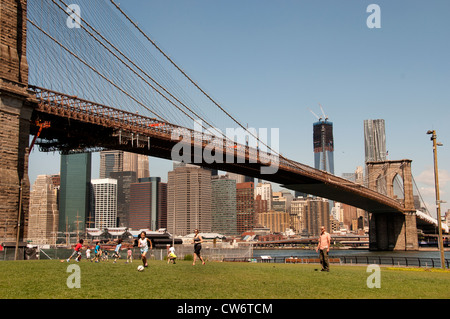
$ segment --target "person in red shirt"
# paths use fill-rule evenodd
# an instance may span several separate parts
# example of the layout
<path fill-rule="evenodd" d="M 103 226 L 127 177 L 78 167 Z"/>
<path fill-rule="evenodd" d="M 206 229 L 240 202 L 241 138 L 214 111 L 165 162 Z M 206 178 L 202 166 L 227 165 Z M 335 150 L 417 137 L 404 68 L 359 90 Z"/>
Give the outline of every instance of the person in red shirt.
<path fill-rule="evenodd" d="M 80 239 L 76 246 L 75 245 L 74 251 L 70 257 L 65 261 L 70 262 L 70 260 L 73 256 L 77 255 L 76 257 L 76 261 L 79 262 L 81 260 L 83 243 L 83 239 Z"/>
<path fill-rule="evenodd" d="M 328 255 L 331 242 L 331 238 L 330 234 L 326 231 L 324 226 L 322 226 L 321 229 L 321 234 L 319 237 L 318 244 L 316 248 L 316 252 L 320 252 L 320 262 L 322 266 L 322 270 L 320 271 L 329 271 L 329 264 Z"/>

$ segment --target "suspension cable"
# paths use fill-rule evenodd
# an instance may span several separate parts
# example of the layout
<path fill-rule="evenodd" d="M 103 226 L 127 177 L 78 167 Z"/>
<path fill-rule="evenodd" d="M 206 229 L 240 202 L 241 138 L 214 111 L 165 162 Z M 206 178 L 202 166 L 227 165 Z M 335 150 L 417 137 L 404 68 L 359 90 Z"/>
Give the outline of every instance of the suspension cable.
<path fill-rule="evenodd" d="M 29 22 L 40 31 L 49 38 L 70 54 L 101 77 L 119 90 L 137 103 L 162 120 L 166 122 L 170 122 L 168 120 L 153 111 L 148 107 L 140 101 L 135 98 L 129 93 L 120 87 L 115 83 L 100 72 L 90 65 L 76 54 L 69 49 L 49 34 L 32 21 L 31 20 L 27 18 L 28 23 Z"/>
<path fill-rule="evenodd" d="M 298 165 L 298 163 L 285 157 L 278 152 L 277 152 L 265 143 L 260 140 L 258 136 L 256 136 L 243 125 L 234 117 L 221 106 L 213 99 L 190 77 L 160 48 L 127 14 L 116 4 L 114 0 L 109 0 L 129 22 L 157 49 L 169 62 L 191 82 L 199 91 L 203 94 L 215 105 L 238 125 L 252 136 L 269 150 L 271 151 L 279 157 L 290 163 L 303 171 L 304 169 Z"/>

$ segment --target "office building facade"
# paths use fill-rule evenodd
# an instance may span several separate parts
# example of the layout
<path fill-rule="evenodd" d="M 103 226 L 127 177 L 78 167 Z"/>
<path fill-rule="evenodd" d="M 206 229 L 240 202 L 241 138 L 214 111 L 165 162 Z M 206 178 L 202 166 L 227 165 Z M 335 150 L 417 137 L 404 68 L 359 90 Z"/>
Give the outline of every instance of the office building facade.
<path fill-rule="evenodd" d="M 142 182 L 138 183 L 132 183 L 130 186 L 130 194 L 131 200 L 129 212 L 129 220 L 128 227 L 133 230 L 146 229 L 151 229 L 151 212 L 152 186 L 151 182 Z"/>
<path fill-rule="evenodd" d="M 211 208 L 212 218 L 212 231 L 225 235 L 237 235 L 237 225 L 236 202 L 236 181 L 225 176 L 214 176 L 211 182 L 212 194 Z"/>
<path fill-rule="evenodd" d="M 330 230 L 330 213 L 329 200 L 322 198 L 315 197 L 317 198 L 308 198 L 307 201 L 305 220 L 307 228 L 307 231 L 310 236 L 320 236 L 320 229 L 323 225 L 328 233 Z"/>
<path fill-rule="evenodd" d="M 256 187 L 255 188 L 255 196 L 257 195 L 261 195 L 261 200 L 266 200 L 267 202 L 267 209 L 268 211 L 272 209 L 272 198 L 273 196 L 272 187 L 271 183 L 265 182 L 267 183 L 258 183 Z"/>
<path fill-rule="evenodd" d="M 167 228 L 167 184 L 161 182 L 161 177 L 150 177 L 146 178 L 140 178 L 138 183 L 131 184 L 131 200 L 129 218 L 129 227 L 134 230 L 147 229 L 154 231 L 158 230 L 160 228 Z"/>
<path fill-rule="evenodd" d="M 131 184 L 136 183 L 137 179 L 136 172 L 132 171 L 124 171 L 120 172 L 110 172 L 110 178 L 117 180 L 117 227 L 129 227 L 129 213 L 131 201 Z"/>
<path fill-rule="evenodd" d="M 270 229 L 271 233 L 280 233 L 285 231 L 289 228 L 290 224 L 290 217 L 288 213 L 281 211 L 276 211 L 272 210 L 270 211 L 258 214 L 258 224 Z"/>
<path fill-rule="evenodd" d="M 124 152 L 122 151 L 110 150 L 112 151 L 100 151 L 100 173 L 99 175 L 100 179 L 110 178 L 110 173 L 115 172 L 122 172 L 123 168 Z"/>
<path fill-rule="evenodd" d="M 149 165 L 148 156 L 117 150 L 112 150 L 108 151 L 100 151 L 100 178 L 111 178 L 110 173 L 115 172 L 132 171 L 136 173 L 137 178 L 146 178 L 150 176 L 149 171 Z"/>
<path fill-rule="evenodd" d="M 117 227 L 117 180 L 109 178 L 105 179 L 94 179 L 91 181 L 92 185 L 92 206 L 95 224 L 95 227 L 100 229 L 111 228 Z"/>
<path fill-rule="evenodd" d="M 84 232 L 86 227 L 86 223 L 90 217 L 90 201 L 91 179 L 91 153 L 81 153 L 77 154 L 61 155 L 60 189 L 59 210 L 59 225 L 58 229 L 60 233 L 75 232 Z M 65 239 L 68 236 L 64 235 Z"/>
<path fill-rule="evenodd" d="M 157 225 L 157 229 L 162 228 L 167 229 L 167 183 L 161 182 L 159 182 L 158 187 L 158 206 Z"/>
<path fill-rule="evenodd" d="M 308 233 L 307 232 L 306 215 L 306 211 L 308 203 L 306 197 L 304 198 L 298 198 L 294 199 L 291 203 L 290 220 L 291 228 L 298 234 Z"/>
<path fill-rule="evenodd" d="M 54 184 L 53 176 L 45 175 L 39 175 L 33 185 L 30 195 L 29 218 L 29 228 L 27 240 L 33 244 L 48 244 L 55 245 L 57 236 L 59 215 L 58 202 L 59 185 Z"/>
<path fill-rule="evenodd" d="M 250 231 L 255 227 L 257 222 L 255 214 L 255 205 L 254 182 L 246 182 L 242 183 L 236 183 L 236 203 L 237 225 L 237 231 L 239 235 L 245 232 Z"/>
<path fill-rule="evenodd" d="M 202 169 L 197 167 L 186 166 L 184 167 L 178 167 L 168 173 L 167 194 L 167 228 L 169 232 L 175 235 L 185 235 L 193 233 L 196 228 L 201 232 L 211 232 L 212 225 L 211 204 L 212 191 L 211 188 L 211 171 Z"/>

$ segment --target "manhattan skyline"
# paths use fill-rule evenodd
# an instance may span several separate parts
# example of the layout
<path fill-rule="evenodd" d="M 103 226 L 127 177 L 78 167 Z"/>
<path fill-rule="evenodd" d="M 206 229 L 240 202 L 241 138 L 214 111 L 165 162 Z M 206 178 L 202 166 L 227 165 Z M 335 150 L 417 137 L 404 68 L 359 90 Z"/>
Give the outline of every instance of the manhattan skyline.
<path fill-rule="evenodd" d="M 310 108 L 319 114 L 319 102 L 333 123 L 335 172 L 336 176 L 355 171 L 357 166 L 364 166 L 364 138 L 363 121 L 369 119 L 384 119 L 386 126 L 386 145 L 390 160 L 411 159 L 413 176 L 432 216 L 435 218 L 433 160 L 432 143 L 426 130 L 435 129 L 443 147 L 438 148 L 439 178 L 441 199 L 449 202 L 450 184 L 450 129 L 447 123 L 450 113 L 450 96 L 448 88 L 450 81 L 449 45 L 447 41 L 450 31 L 446 15 L 450 10 L 450 3 L 442 1 L 375 1 L 347 2 L 323 1 L 319 4 L 305 1 L 220 1 L 212 2 L 204 0 L 159 2 L 153 1 L 132 0 L 120 5 L 122 9 L 134 19 L 145 32 L 212 96 L 243 123 L 255 128 L 280 128 L 280 152 L 286 157 L 313 167 L 312 126 L 316 120 L 307 109 Z M 38 175 L 59 173 L 60 155 L 40 153 L 35 147 L 30 156 L 29 178 L 32 184 Z M 172 162 L 149 157 L 151 176 L 158 176 L 167 182 L 167 172 L 172 169 Z M 370 29 L 365 22 L 371 13 L 365 12 L 370 3 L 377 3 L 381 10 L 381 28 Z M 97 178 L 99 153 L 93 153 L 92 178 Z M 449 204 L 442 204 L 442 213 L 449 208 Z"/>

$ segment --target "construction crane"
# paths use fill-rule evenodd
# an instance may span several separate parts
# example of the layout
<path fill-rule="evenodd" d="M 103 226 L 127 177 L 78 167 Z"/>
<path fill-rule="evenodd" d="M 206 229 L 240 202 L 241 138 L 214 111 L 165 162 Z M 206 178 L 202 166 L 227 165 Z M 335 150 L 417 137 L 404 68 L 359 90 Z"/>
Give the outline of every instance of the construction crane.
<path fill-rule="evenodd" d="M 325 120 L 326 122 L 328 119 L 328 118 L 325 114 L 323 109 L 320 103 L 319 102 L 319 106 L 322 112 L 323 116 L 323 117 Z"/>
<path fill-rule="evenodd" d="M 308 108 L 311 113 L 319 120 L 317 121 L 321 121 L 323 119 L 320 117 L 316 114 L 309 108 Z"/>
<path fill-rule="evenodd" d="M 323 117 L 320 117 L 309 108 L 308 108 L 309 110 L 318 120 L 320 123 L 323 119 L 326 122 L 328 119 L 328 115 L 327 117 L 323 109 L 323 108 L 319 102 L 319 106 L 321 110 Z"/>

